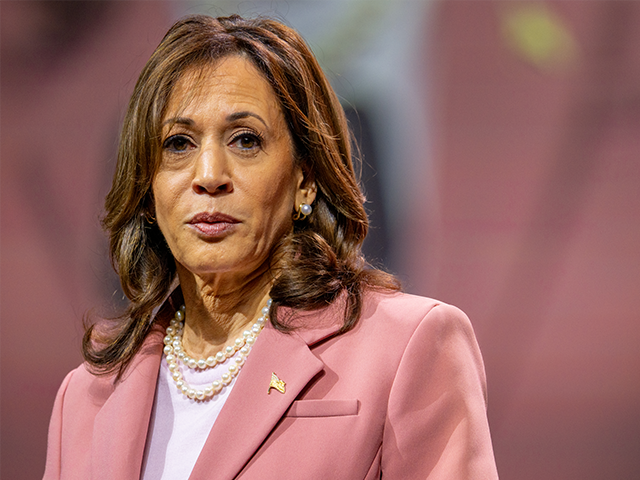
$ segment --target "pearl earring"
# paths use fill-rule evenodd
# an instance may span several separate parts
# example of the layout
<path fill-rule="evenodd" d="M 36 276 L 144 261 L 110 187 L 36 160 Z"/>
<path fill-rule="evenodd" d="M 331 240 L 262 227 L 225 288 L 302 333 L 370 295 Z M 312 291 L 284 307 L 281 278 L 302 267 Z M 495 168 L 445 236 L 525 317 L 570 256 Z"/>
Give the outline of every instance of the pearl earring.
<path fill-rule="evenodd" d="M 313 209 L 312 208 L 309 204 L 304 203 L 300 204 L 293 217 L 294 222 L 295 221 L 300 220 L 304 220 L 307 216 L 311 214 Z"/>

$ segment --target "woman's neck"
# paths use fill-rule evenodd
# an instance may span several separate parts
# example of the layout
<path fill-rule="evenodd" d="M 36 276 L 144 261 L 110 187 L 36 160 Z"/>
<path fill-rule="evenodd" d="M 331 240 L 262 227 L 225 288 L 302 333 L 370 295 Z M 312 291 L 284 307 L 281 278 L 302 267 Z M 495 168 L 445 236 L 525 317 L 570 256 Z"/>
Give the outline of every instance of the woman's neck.
<path fill-rule="evenodd" d="M 177 268 L 186 309 L 183 339 L 183 346 L 189 355 L 199 359 L 213 355 L 227 346 L 234 344 L 235 339 L 242 336 L 243 331 L 259 317 L 268 300 L 271 283 L 265 273 L 246 277 L 241 281 L 227 281 L 204 279 L 182 269 Z"/>

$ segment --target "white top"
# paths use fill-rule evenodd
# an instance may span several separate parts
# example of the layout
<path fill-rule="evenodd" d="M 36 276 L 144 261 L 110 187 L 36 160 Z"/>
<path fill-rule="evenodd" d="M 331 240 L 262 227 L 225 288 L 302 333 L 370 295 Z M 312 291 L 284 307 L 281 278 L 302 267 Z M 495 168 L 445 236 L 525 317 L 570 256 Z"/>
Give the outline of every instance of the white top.
<path fill-rule="evenodd" d="M 163 358 L 161 364 L 142 466 L 141 480 L 187 480 L 191 473 L 212 427 L 220 412 L 235 382 L 236 378 L 219 393 L 208 400 L 201 401 L 190 399 L 177 389 L 165 359 Z M 227 361 L 205 370 L 191 370 L 178 362 L 184 379 L 192 388 L 203 389 L 222 376 L 227 371 L 231 361 Z"/>

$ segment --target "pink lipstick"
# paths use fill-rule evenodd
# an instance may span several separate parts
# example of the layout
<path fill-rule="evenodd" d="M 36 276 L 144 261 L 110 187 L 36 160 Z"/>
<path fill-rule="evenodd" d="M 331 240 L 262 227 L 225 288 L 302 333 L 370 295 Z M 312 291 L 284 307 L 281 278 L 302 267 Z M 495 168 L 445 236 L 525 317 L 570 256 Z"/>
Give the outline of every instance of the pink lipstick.
<path fill-rule="evenodd" d="M 240 221 L 231 216 L 220 213 L 201 212 L 195 215 L 189 222 L 198 232 L 206 237 L 211 238 L 220 237 L 231 232 Z"/>

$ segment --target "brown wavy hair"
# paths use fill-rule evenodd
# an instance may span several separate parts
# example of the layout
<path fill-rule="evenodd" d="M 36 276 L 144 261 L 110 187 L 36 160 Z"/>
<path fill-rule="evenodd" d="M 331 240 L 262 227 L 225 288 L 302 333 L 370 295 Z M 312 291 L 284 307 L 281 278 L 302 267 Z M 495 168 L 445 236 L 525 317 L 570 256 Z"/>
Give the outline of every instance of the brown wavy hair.
<path fill-rule="evenodd" d="M 363 206 L 364 200 L 354 172 L 351 150 L 351 135 L 342 107 L 311 51 L 298 33 L 277 21 L 263 18 L 244 19 L 237 15 L 218 18 L 197 15 L 184 18 L 172 26 L 142 71 L 129 104 L 120 140 L 117 166 L 111 190 L 106 198 L 103 225 L 109 235 L 111 260 L 120 278 L 123 291 L 130 301 L 129 307 L 106 334 L 87 324 L 83 342 L 83 355 L 96 373 L 122 372 L 139 349 L 151 326 L 151 315 L 168 294 L 177 272 L 174 259 L 159 229 L 147 220 L 153 215 L 152 182 L 161 158 L 161 124 L 173 88 L 186 70 L 210 65 L 229 55 L 241 55 L 253 62 L 270 83 L 280 104 L 293 140 L 294 157 L 305 173 L 314 179 L 318 190 L 312 213 L 306 220 L 295 222 L 293 232 L 282 239 L 277 248 L 277 268 L 270 294 L 272 301 L 271 322 L 280 331 L 292 328 L 277 316 L 278 306 L 309 311 L 327 306 L 345 292 L 343 333 L 354 327 L 360 317 L 365 288 L 400 289 L 395 277 L 369 266 L 362 255 L 361 247 L 368 230 L 368 220 Z"/>

